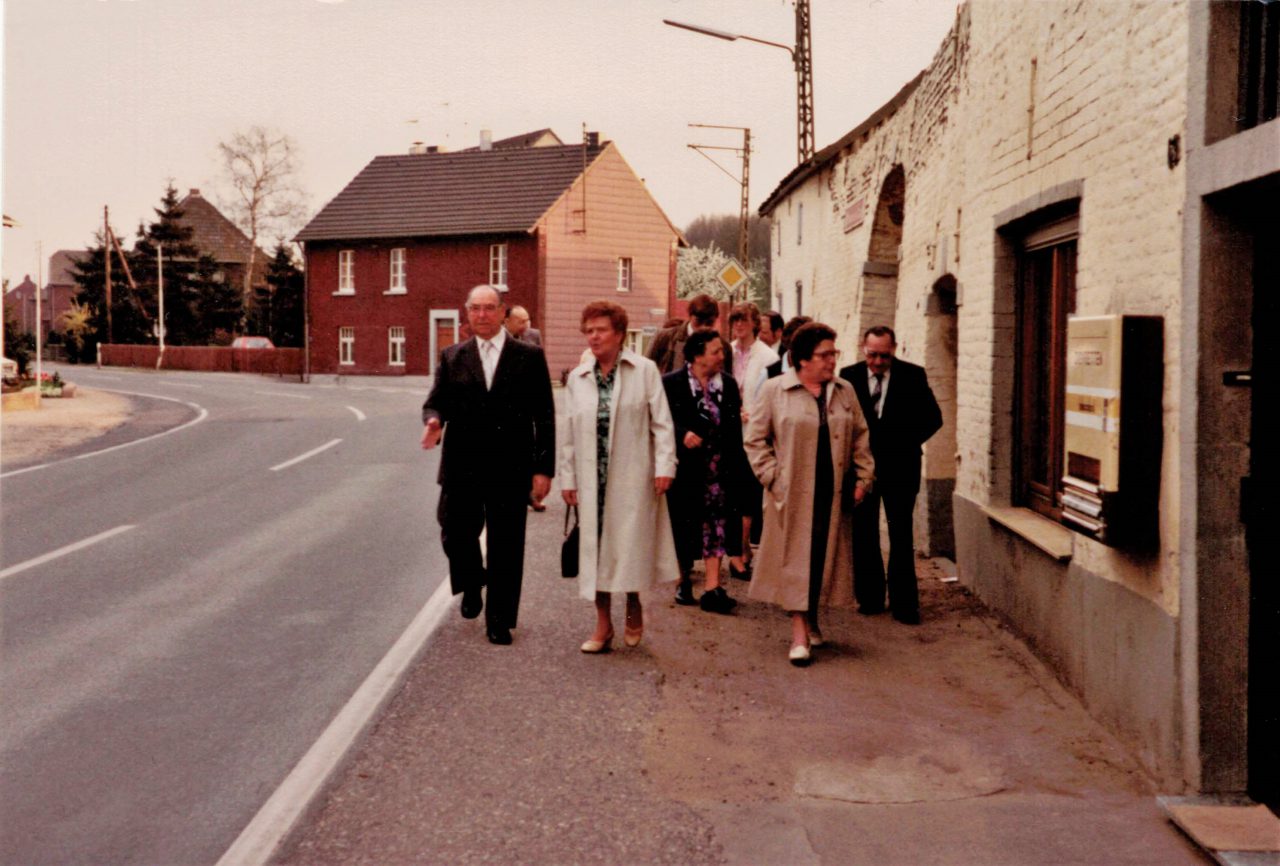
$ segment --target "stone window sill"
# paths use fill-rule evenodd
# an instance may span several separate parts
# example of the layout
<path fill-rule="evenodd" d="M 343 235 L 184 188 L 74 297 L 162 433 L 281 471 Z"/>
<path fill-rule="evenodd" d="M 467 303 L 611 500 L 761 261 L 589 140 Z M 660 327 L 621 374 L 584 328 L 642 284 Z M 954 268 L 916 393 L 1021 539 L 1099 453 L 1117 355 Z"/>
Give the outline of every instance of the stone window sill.
<path fill-rule="evenodd" d="M 1069 561 L 1073 556 L 1074 535 L 1069 529 L 1027 508 L 987 505 L 982 508 L 988 518 L 1041 550 L 1058 561 Z"/>

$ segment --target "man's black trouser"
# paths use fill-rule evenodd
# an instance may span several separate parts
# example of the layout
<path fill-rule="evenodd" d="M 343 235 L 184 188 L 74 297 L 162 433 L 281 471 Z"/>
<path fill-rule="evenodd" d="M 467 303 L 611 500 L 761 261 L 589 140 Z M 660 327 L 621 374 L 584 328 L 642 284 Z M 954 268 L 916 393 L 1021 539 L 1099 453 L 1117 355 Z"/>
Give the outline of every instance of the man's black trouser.
<path fill-rule="evenodd" d="M 890 552 L 887 573 L 888 605 L 896 616 L 918 615 L 918 593 L 913 534 L 913 511 L 919 483 L 912 485 L 877 480 L 875 489 L 853 510 L 853 566 L 854 594 L 860 610 L 873 613 L 885 608 L 886 574 L 880 543 L 879 515 L 882 502 L 889 530 Z"/>
<path fill-rule="evenodd" d="M 442 546 L 449 561 L 451 589 L 454 594 L 488 585 L 485 607 L 486 621 L 490 626 L 512 628 L 516 626 L 521 589 L 529 486 L 494 485 L 476 481 L 470 484 L 450 485 L 441 489 L 438 510 Z M 482 529 L 487 529 L 487 568 L 481 555 L 480 536 Z"/>

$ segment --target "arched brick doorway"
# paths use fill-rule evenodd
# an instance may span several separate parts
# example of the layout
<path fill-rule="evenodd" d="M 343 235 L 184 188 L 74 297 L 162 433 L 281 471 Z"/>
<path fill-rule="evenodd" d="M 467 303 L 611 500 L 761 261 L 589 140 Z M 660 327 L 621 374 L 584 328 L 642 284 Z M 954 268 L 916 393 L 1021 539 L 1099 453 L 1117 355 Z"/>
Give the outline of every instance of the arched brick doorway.
<path fill-rule="evenodd" d="M 863 267 L 862 293 L 859 321 L 859 335 L 875 325 L 895 327 L 898 287 L 899 253 L 903 230 L 905 191 L 905 175 L 901 165 L 896 165 L 883 181 L 873 223 L 867 259 Z"/>

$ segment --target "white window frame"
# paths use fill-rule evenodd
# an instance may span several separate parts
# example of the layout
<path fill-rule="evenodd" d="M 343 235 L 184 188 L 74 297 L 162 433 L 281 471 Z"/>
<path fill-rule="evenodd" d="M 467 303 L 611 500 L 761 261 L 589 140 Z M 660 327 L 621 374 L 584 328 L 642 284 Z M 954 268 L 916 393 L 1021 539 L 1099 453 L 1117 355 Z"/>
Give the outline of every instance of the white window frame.
<path fill-rule="evenodd" d="M 617 284 L 616 288 L 618 292 L 630 292 L 633 284 L 634 266 L 632 257 L 619 257 L 617 261 Z"/>
<path fill-rule="evenodd" d="M 490 245 L 489 274 L 489 284 L 500 291 L 508 291 L 508 243 L 500 243 Z"/>
<path fill-rule="evenodd" d="M 338 274 L 337 289 L 333 294 L 342 295 L 355 295 L 354 264 L 354 250 L 348 249 L 338 251 Z"/>
<path fill-rule="evenodd" d="M 638 354 L 643 354 L 645 333 L 643 329 L 637 329 L 633 328 L 627 330 L 624 342 L 624 348 L 635 352 Z"/>
<path fill-rule="evenodd" d="M 341 326 L 339 329 L 339 343 L 338 345 L 339 365 L 344 366 L 354 365 L 355 330 L 353 326 Z"/>
<path fill-rule="evenodd" d="M 390 326 L 388 330 L 388 336 L 389 366 L 405 366 L 405 328 L 401 326 Z"/>
<path fill-rule="evenodd" d="M 406 272 L 407 252 L 406 248 L 394 248 L 390 250 L 389 269 L 389 287 L 386 294 L 407 294 Z"/>

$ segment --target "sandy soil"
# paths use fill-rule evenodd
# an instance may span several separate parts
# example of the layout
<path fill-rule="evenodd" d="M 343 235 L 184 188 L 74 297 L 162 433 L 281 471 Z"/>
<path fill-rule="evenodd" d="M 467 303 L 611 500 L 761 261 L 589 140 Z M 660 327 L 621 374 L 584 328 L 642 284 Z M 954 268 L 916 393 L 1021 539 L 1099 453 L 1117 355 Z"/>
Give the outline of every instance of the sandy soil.
<path fill-rule="evenodd" d="M 0 453 L 5 463 L 43 458 L 65 448 L 73 447 L 100 436 L 123 423 L 130 415 L 130 404 L 127 398 L 101 391 L 79 388 L 74 398 L 51 398 L 42 400 L 40 410 L 13 410 L 0 413 Z"/>

